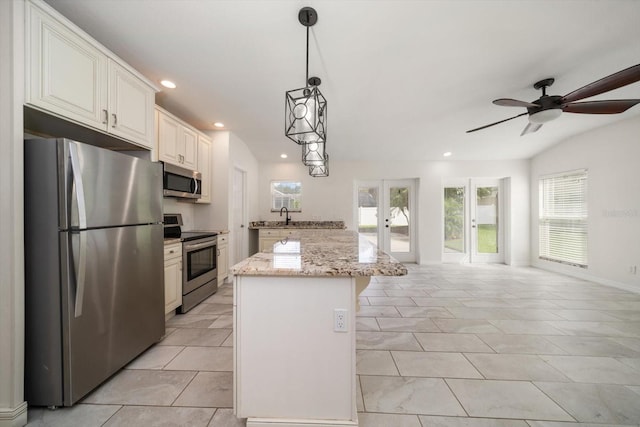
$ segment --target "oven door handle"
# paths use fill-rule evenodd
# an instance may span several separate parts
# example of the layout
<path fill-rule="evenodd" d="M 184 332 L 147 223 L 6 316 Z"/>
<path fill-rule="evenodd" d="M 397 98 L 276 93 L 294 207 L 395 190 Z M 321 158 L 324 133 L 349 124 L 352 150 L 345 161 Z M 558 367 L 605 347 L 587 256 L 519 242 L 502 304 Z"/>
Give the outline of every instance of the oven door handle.
<path fill-rule="evenodd" d="M 207 241 L 209 242 L 205 242 L 197 244 L 185 244 L 184 246 L 184 250 L 186 251 L 190 251 L 200 249 L 206 247 L 215 247 L 217 242 L 213 241 Z"/>

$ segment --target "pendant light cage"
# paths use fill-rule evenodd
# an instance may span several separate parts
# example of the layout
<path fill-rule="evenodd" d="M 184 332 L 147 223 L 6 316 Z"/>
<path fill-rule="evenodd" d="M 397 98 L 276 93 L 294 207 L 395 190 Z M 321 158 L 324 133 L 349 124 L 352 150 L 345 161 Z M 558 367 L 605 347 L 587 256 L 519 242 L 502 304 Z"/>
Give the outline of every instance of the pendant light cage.
<path fill-rule="evenodd" d="M 322 164 L 309 166 L 309 175 L 313 177 L 329 177 L 329 156 L 326 152 L 324 161 Z"/>
<path fill-rule="evenodd" d="M 302 144 L 302 163 L 306 166 L 313 166 L 322 165 L 325 161 L 325 148 L 326 142 L 310 142 L 312 143 Z"/>
<path fill-rule="evenodd" d="M 326 141 L 326 121 L 327 101 L 317 86 L 312 86 L 293 90 L 286 92 L 285 135 L 298 144 L 305 144 L 313 142 L 322 142 Z"/>

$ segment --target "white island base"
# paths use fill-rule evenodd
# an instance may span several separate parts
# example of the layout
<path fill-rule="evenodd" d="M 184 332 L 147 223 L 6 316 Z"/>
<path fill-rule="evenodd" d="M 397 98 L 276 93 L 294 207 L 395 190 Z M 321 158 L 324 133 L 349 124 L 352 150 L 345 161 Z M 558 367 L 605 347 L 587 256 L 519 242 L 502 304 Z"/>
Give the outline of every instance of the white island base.
<path fill-rule="evenodd" d="M 234 406 L 237 418 L 247 418 L 247 427 L 317 427 L 358 426 L 356 403 L 356 360 L 355 315 L 358 294 L 369 284 L 369 277 L 341 277 L 267 276 L 236 275 L 234 281 Z M 336 331 L 336 310 L 345 310 L 346 331 Z"/>

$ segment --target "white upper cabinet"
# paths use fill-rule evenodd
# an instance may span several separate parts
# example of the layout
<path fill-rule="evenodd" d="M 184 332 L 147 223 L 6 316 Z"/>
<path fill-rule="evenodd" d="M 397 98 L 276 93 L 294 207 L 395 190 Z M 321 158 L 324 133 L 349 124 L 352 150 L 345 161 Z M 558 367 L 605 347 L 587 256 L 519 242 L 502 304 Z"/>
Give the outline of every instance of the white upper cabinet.
<path fill-rule="evenodd" d="M 151 148 L 153 144 L 153 129 L 154 123 L 153 119 L 155 100 L 155 92 L 128 70 L 110 59 L 109 64 L 109 128 L 109 132 L 126 139 L 133 141 Z"/>
<path fill-rule="evenodd" d="M 202 135 L 198 135 L 198 153 L 197 157 L 198 161 L 198 165 L 197 169 L 202 175 L 202 188 L 201 190 L 202 194 L 201 198 L 196 201 L 199 203 L 210 203 L 211 201 L 211 157 L 212 141 Z"/>
<path fill-rule="evenodd" d="M 196 130 L 161 108 L 156 106 L 157 135 L 158 149 L 158 160 L 166 162 L 192 170 L 198 170 L 198 134 Z"/>
<path fill-rule="evenodd" d="M 153 148 L 154 137 L 153 110 L 156 89 L 109 51 L 45 3 L 38 0 L 26 1 L 26 93 L 25 100 L 28 105 L 88 127 L 117 136 L 149 149 Z"/>

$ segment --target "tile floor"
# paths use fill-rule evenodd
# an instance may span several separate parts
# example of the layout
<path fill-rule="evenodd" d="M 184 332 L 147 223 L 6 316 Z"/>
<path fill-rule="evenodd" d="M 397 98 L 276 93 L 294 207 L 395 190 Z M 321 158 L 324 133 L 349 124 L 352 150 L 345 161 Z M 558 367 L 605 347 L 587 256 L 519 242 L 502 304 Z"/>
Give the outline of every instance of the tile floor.
<path fill-rule="evenodd" d="M 409 265 L 408 277 L 375 277 L 362 295 L 357 324 L 358 407 L 360 427 L 526 427 L 617 426 L 640 425 L 640 295 L 531 268 L 514 268 L 501 265 L 470 266 L 452 265 L 424 266 Z M 168 320 L 166 338 L 146 352 L 77 405 L 55 411 L 31 407 L 28 426 L 187 426 L 232 427 L 245 425 L 232 414 L 232 287 L 226 283 L 219 292 L 186 314 Z"/>

